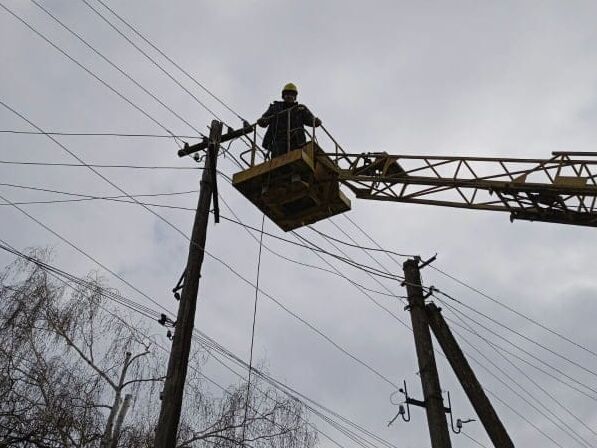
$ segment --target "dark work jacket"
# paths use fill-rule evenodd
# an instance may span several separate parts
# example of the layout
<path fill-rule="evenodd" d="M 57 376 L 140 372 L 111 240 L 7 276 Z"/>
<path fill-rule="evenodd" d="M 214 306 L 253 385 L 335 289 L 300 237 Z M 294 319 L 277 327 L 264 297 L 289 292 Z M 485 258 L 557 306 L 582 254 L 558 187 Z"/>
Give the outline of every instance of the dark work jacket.
<path fill-rule="evenodd" d="M 307 107 L 298 103 L 287 104 L 283 101 L 274 101 L 261 118 L 266 122 L 268 127 L 263 140 L 263 147 L 272 152 L 274 156 L 287 152 L 289 145 L 291 150 L 303 146 L 306 142 L 304 126 L 312 126 L 314 121 L 314 117 Z M 290 146 L 288 143 L 288 137 L 290 137 Z"/>

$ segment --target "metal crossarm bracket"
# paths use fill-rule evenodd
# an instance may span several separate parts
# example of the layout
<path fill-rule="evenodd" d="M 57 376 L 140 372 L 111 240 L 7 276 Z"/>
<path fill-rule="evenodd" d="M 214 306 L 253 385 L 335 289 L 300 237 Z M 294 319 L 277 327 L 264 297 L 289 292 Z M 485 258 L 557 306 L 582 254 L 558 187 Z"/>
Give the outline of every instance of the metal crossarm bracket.
<path fill-rule="evenodd" d="M 419 265 L 419 269 L 421 269 L 434 262 L 437 258 L 437 252 L 436 254 L 427 260 L 423 262 Z M 420 257 L 418 257 L 419 261 L 421 261 Z"/>
<path fill-rule="evenodd" d="M 426 408 L 426 404 L 425 401 L 423 401 L 407 397 L 405 401 L 407 404 L 417 406 L 424 408 Z"/>

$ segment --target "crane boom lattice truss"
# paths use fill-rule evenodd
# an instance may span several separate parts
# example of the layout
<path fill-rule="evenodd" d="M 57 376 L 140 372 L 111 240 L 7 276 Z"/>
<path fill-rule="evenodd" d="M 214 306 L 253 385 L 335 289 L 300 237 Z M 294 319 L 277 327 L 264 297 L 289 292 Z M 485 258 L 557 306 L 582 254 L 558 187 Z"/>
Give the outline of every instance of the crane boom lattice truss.
<path fill-rule="evenodd" d="M 350 189 L 357 198 L 473 209 L 509 212 L 512 220 L 518 219 L 597 227 L 597 153 L 572 153 L 558 152 L 548 159 L 537 159 L 390 155 L 385 153 L 348 154 L 338 151 L 327 155 L 334 161 L 338 170 L 339 181 Z"/>

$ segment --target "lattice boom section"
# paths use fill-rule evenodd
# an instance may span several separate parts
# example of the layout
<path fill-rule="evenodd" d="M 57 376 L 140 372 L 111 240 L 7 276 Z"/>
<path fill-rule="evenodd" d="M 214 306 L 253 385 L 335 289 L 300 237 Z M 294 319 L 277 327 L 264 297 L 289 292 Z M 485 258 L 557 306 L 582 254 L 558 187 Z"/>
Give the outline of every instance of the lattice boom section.
<path fill-rule="evenodd" d="M 354 192 L 358 198 L 510 212 L 511 218 L 592 226 L 597 226 L 597 153 L 556 153 L 551 159 L 533 159 L 415 156 L 390 155 L 383 153 L 355 154 L 336 153 L 329 155 L 339 167 L 339 180 Z"/>

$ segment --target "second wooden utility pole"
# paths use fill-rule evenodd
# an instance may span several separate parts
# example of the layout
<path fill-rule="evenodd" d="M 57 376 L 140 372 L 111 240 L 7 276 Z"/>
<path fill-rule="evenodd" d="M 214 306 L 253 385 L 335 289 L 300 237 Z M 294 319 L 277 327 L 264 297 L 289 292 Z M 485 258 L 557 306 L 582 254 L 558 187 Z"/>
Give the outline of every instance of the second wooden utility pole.
<path fill-rule="evenodd" d="M 410 312 L 420 375 L 432 448 L 450 448 L 451 444 L 437 369 L 429 326 L 425 308 L 424 298 L 420 275 L 418 259 L 409 259 L 403 265 Z"/>
<path fill-rule="evenodd" d="M 168 365 L 167 374 L 162 395 L 162 404 L 154 441 L 154 448 L 170 448 L 176 446 L 176 438 L 179 423 L 193 332 L 199 282 L 204 253 L 209 215 L 212 196 L 214 192 L 216 175 L 215 171 L 218 151 L 222 129 L 222 123 L 214 120 L 211 124 L 205 167 L 200 184 L 200 193 L 190 243 L 188 257 L 171 350 Z"/>
<path fill-rule="evenodd" d="M 442 315 L 440 310 L 435 304 L 431 303 L 426 306 L 426 310 L 430 326 L 433 332 L 469 399 L 495 447 L 500 448 L 514 448 L 514 444 L 479 382 Z"/>

